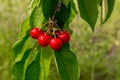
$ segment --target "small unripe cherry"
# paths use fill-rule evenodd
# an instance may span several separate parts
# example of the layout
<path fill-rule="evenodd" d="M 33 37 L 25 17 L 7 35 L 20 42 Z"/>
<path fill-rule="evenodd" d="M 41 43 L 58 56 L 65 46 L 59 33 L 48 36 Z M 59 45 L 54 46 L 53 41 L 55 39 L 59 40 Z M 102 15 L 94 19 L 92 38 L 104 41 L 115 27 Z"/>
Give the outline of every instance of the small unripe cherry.
<path fill-rule="evenodd" d="M 41 35 L 43 31 L 41 29 L 37 28 L 32 28 L 30 31 L 30 36 L 35 39 L 38 39 L 39 35 Z"/>
<path fill-rule="evenodd" d="M 38 43 L 43 47 L 49 46 L 47 45 L 49 44 L 51 37 L 52 39 L 52 36 L 43 34 L 39 36 L 38 39 Z"/>
<path fill-rule="evenodd" d="M 63 34 L 61 34 L 57 37 L 64 43 L 65 43 L 69 42 L 70 38 L 70 34 L 67 32 L 63 32 Z"/>

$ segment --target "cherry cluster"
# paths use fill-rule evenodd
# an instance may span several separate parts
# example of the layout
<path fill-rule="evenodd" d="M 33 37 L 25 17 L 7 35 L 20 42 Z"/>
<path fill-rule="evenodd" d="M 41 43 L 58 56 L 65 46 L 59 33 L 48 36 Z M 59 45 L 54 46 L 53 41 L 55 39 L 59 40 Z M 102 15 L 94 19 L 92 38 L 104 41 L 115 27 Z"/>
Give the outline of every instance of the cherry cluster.
<path fill-rule="evenodd" d="M 56 30 L 49 33 L 48 31 L 43 31 L 42 29 L 38 28 L 32 28 L 30 32 L 30 36 L 35 39 L 37 39 L 40 46 L 45 47 L 49 45 L 51 49 L 55 50 L 59 50 L 62 46 L 64 44 L 68 42 L 69 42 L 70 38 L 70 36 L 69 32 L 62 30 Z"/>

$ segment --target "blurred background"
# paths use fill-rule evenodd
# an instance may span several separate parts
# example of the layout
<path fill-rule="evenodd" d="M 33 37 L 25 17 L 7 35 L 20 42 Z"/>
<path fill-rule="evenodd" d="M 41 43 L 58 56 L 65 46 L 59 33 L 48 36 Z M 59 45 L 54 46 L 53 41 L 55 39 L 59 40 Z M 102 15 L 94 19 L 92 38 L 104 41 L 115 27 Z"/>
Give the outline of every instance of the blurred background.
<path fill-rule="evenodd" d="M 113 13 L 108 21 L 101 27 L 100 26 L 98 21 L 98 25 L 97 23 L 95 30 L 93 33 L 92 31 L 87 23 L 81 19 L 80 19 L 79 15 L 75 17 L 71 24 L 71 29 L 73 29 L 73 32 L 70 43 L 71 43 L 71 50 L 77 55 L 81 71 L 80 80 L 120 80 L 120 4 L 120 0 L 116 0 L 116 1 Z M 19 0 L 0 0 L 0 80 L 10 80 L 12 63 L 13 63 L 14 59 L 11 48 L 12 44 L 16 41 L 19 34 L 20 29 L 20 25 L 25 18 L 27 17 L 28 13 L 28 6 L 29 0 L 23 0 L 25 1 Z M 59 77 L 56 70 L 54 62 L 52 62 L 51 65 L 50 73 L 49 78 L 48 80 L 59 80 Z"/>

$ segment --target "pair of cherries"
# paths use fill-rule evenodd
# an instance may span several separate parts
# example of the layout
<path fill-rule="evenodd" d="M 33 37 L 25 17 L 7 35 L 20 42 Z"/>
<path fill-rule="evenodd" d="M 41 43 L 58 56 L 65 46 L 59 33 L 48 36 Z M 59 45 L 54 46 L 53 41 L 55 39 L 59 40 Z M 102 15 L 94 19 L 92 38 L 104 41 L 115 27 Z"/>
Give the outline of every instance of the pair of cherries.
<path fill-rule="evenodd" d="M 57 30 L 53 33 L 54 35 L 55 33 L 55 37 L 54 38 L 51 32 L 51 34 L 48 34 L 47 32 L 40 30 L 42 29 L 36 28 L 32 28 L 30 32 L 30 36 L 35 39 L 38 39 L 38 42 L 40 46 L 45 47 L 49 45 L 51 49 L 55 50 L 59 50 L 61 48 L 63 43 L 65 43 L 69 42 L 70 38 L 70 34 L 66 31 L 64 31 L 62 30 L 63 31 Z"/>

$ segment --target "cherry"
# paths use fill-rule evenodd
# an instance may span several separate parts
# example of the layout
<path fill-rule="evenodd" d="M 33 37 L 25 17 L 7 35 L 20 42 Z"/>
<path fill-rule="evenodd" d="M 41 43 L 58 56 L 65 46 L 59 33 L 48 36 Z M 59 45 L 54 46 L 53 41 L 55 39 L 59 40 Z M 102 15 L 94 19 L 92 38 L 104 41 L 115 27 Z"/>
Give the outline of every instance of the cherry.
<path fill-rule="evenodd" d="M 61 31 L 57 30 L 55 31 L 55 35 L 57 35 L 57 36 L 61 34 Z"/>
<path fill-rule="evenodd" d="M 50 40 L 52 37 L 53 36 L 42 34 L 38 37 L 38 42 L 41 46 L 45 47 L 49 44 Z"/>
<path fill-rule="evenodd" d="M 60 39 L 56 38 L 52 38 L 50 41 L 49 46 L 54 50 L 59 50 L 62 46 L 62 41 Z"/>
<path fill-rule="evenodd" d="M 55 35 L 58 35 L 56 36 L 60 35 L 66 31 L 61 30 L 63 31 L 57 30 L 55 31 Z"/>
<path fill-rule="evenodd" d="M 58 35 L 58 38 L 64 43 L 65 43 L 69 42 L 70 38 L 70 34 L 69 33 L 65 31 L 64 33 L 63 31 L 63 34 Z"/>
<path fill-rule="evenodd" d="M 41 29 L 37 28 L 32 28 L 30 32 L 30 36 L 35 39 L 38 39 L 39 35 L 42 34 L 43 31 Z"/>

